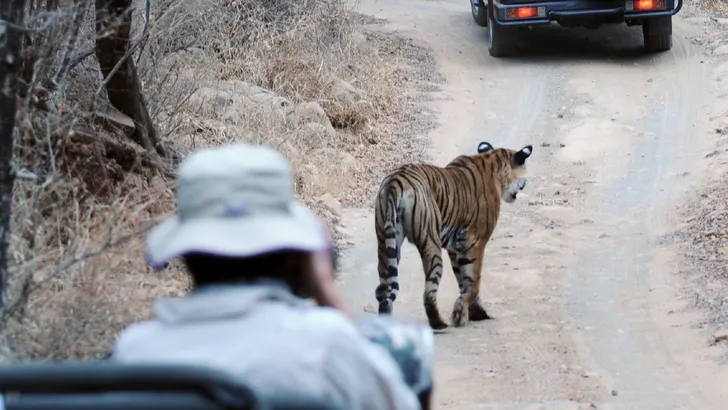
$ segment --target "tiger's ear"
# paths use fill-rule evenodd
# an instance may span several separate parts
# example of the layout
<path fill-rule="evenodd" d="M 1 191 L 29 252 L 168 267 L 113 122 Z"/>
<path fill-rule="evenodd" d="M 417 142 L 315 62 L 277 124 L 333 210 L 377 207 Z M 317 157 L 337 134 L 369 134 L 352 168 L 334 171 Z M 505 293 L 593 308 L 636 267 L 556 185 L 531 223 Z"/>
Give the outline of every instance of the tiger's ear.
<path fill-rule="evenodd" d="M 519 166 L 523 165 L 528 157 L 532 154 L 532 150 L 533 148 L 531 145 L 527 145 L 515 154 L 514 159 L 514 163 Z"/>
<path fill-rule="evenodd" d="M 494 150 L 493 146 L 489 143 L 487 142 L 480 142 L 478 146 L 477 150 L 479 154 L 482 153 L 489 151 Z"/>

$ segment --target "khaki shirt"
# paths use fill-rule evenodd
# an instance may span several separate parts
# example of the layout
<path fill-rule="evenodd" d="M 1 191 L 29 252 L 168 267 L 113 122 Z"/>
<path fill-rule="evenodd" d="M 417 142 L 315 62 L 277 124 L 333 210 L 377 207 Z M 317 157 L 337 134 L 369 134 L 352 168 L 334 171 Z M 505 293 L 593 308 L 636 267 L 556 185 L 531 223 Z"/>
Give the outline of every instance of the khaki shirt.
<path fill-rule="evenodd" d="M 362 337 L 352 322 L 339 311 L 309 305 L 292 294 L 284 284 L 263 282 L 252 285 L 218 286 L 200 289 L 182 298 L 160 300 L 155 303 L 153 320 L 132 325 L 122 332 L 116 344 L 112 360 L 130 363 L 184 364 L 205 365 L 234 374 L 269 402 L 284 396 L 305 397 L 343 409 L 394 410 L 419 409 L 420 405 L 413 391 L 406 385 L 400 370 L 385 350 Z"/>

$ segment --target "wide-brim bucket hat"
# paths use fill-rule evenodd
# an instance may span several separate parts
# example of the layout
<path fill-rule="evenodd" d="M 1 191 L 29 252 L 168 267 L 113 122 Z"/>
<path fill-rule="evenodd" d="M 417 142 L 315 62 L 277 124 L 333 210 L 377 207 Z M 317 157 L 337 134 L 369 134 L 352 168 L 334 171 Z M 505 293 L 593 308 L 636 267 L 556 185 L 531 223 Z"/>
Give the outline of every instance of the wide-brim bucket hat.
<path fill-rule="evenodd" d="M 314 252 L 327 250 L 330 246 L 329 237 L 320 219 L 307 208 L 295 200 L 293 185 L 293 174 L 289 162 L 278 152 L 270 147 L 240 143 L 199 150 L 189 155 L 180 165 L 176 198 L 176 214 L 154 228 L 147 237 L 145 249 L 148 262 L 156 270 L 162 269 L 172 260 L 185 254 L 199 252 L 228 257 L 249 257 L 282 250 L 290 250 Z"/>

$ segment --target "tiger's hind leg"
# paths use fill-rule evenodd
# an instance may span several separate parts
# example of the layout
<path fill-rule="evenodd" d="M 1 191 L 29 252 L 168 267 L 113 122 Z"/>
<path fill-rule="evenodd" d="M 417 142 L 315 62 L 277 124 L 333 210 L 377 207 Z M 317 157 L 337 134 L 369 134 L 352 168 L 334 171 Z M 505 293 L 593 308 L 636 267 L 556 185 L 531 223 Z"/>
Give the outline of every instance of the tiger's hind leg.
<path fill-rule="evenodd" d="M 429 324 L 434 330 L 443 330 L 449 326 L 440 315 L 437 305 L 437 293 L 442 276 L 443 268 L 443 264 L 441 246 L 438 241 L 439 237 L 434 230 L 429 235 L 425 235 L 424 243 L 417 246 L 419 252 L 422 260 L 425 278 L 424 305 Z"/>
<path fill-rule="evenodd" d="M 468 306 L 468 319 L 474 321 L 483 321 L 481 320 L 492 319 L 487 313 L 481 302 L 480 296 L 478 296 L 475 301 Z M 461 296 L 464 292 L 463 282 L 464 284 L 462 273 L 458 262 L 457 255 L 455 250 L 448 249 L 448 253 L 456 280 L 458 284 Z M 463 319 L 457 318 L 461 321 Z"/>
<path fill-rule="evenodd" d="M 458 268 L 456 275 L 460 290 L 460 295 L 454 305 L 451 319 L 454 326 L 461 327 L 465 325 L 469 319 L 475 321 L 484 320 L 490 318 L 481 303 L 479 295 L 481 271 L 482 267 L 484 252 L 484 247 L 479 244 L 477 240 L 468 240 L 464 236 L 457 239 L 455 255 Z"/>

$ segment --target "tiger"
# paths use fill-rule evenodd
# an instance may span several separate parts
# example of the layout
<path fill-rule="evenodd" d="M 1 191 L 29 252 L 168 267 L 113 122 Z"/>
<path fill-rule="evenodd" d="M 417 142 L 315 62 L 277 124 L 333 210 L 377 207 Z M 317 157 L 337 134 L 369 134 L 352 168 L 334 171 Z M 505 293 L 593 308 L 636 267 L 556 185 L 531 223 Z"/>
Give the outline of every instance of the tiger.
<path fill-rule="evenodd" d="M 430 327 L 436 330 L 446 329 L 448 325 L 440 315 L 437 305 L 437 293 L 443 272 L 442 248 L 446 248 L 461 293 L 453 306 L 451 321 L 455 327 L 463 327 L 469 320 L 476 321 L 490 319 L 479 294 L 481 273 L 485 248 L 495 228 L 500 213 L 500 202 L 513 203 L 526 185 L 526 161 L 534 151 L 532 145 L 527 145 L 518 151 L 503 148 L 495 149 L 490 143 L 483 141 L 478 144 L 476 155 L 460 155 L 444 167 L 424 163 L 403 165 L 383 178 L 375 199 L 375 226 L 377 245 L 379 283 L 375 291 L 380 315 L 392 313 L 394 302 L 399 294 L 398 267 L 401 256 L 401 247 L 405 238 L 418 249 L 425 275 L 424 308 Z"/>

